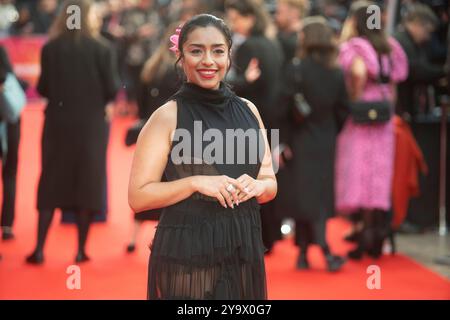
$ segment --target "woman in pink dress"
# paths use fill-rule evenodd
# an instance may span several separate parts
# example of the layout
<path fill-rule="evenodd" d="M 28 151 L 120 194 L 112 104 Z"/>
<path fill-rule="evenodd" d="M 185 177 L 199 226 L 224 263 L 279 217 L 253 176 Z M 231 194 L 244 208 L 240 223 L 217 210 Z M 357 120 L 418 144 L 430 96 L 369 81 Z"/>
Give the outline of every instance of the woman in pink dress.
<path fill-rule="evenodd" d="M 365 251 L 374 257 L 380 257 L 383 238 L 382 229 L 386 214 L 391 206 L 391 188 L 394 159 L 394 131 L 392 119 L 386 122 L 374 124 L 365 124 L 355 123 L 350 115 L 338 139 L 336 159 L 336 210 L 341 213 L 358 214 L 362 217 L 362 229 L 357 234 L 358 248 L 348 254 L 350 258 L 361 258 Z M 346 41 L 341 45 L 339 59 L 341 65 L 345 72 L 347 85 L 352 101 L 378 101 L 386 99 L 393 102 L 395 95 L 395 84 L 407 78 L 408 68 L 407 58 L 403 50 L 396 40 L 385 35 L 384 29 L 369 29 L 367 22 L 368 18 L 367 9 L 372 3 L 364 1 L 358 1 L 353 4 L 343 32 Z"/>

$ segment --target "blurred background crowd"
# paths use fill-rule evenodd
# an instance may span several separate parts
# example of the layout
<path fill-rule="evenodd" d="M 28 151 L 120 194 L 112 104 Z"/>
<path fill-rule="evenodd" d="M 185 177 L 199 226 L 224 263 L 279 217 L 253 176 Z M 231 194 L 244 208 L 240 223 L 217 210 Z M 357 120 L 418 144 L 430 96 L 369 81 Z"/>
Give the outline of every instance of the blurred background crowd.
<path fill-rule="evenodd" d="M 325 235 L 327 219 L 338 214 L 344 215 L 354 225 L 345 240 L 356 243 L 355 249 L 347 254 L 350 259 L 360 259 L 365 252 L 376 258 L 383 254 L 387 242 L 395 253 L 395 232 L 419 233 L 439 225 L 439 186 L 443 162 L 449 164 L 448 157 L 443 159 L 439 148 L 441 116 L 448 107 L 449 81 L 449 5 L 447 0 L 398 0 L 367 2 L 344 0 L 207 0 L 96 0 L 93 5 L 88 23 L 92 31 L 89 36 L 97 38 L 107 49 L 106 59 L 112 59 L 107 79 L 99 79 L 101 85 L 109 89 L 103 104 L 115 99 L 116 105 L 105 109 L 106 115 L 135 116 L 139 119 L 129 131 L 125 143 L 131 145 L 135 143 L 139 130 L 155 109 L 164 103 L 179 88 L 180 80 L 174 65 L 176 57 L 169 49 L 169 37 L 180 24 L 199 13 L 209 13 L 224 18 L 233 33 L 233 64 L 226 80 L 237 94 L 250 100 L 258 107 L 268 129 L 280 129 L 280 145 L 272 145 L 274 156 L 279 162 L 279 193 L 276 201 L 262 207 L 263 239 L 269 254 L 275 242 L 283 237 L 283 233 L 295 232 L 295 242 L 300 249 L 297 265 L 299 269 L 309 268 L 306 253 L 310 244 L 318 244 L 323 250 L 330 271 L 337 271 L 346 260 L 331 253 Z M 61 24 L 54 23 L 63 12 L 63 0 L 0 0 L 0 37 L 29 37 L 43 35 L 56 39 L 63 34 Z M 3 240 L 14 238 L 13 230 L 17 152 L 20 136 L 20 121 L 7 124 L 8 156 L 3 166 L 4 193 L 2 215 Z M 388 121 L 376 124 L 358 124 L 350 107 L 353 102 L 385 99 L 392 103 L 392 116 Z M 37 247 L 29 262 L 42 262 L 39 253 L 43 248 L 51 217 L 50 213 L 40 212 Z M 46 61 L 43 54 L 38 93 L 53 101 L 46 88 L 52 81 L 48 65 L 55 63 L 56 56 L 49 53 Z M 134 251 L 137 232 L 142 221 L 158 219 L 159 211 L 135 214 L 136 223 L 127 250 Z M 381 29 L 367 27 L 367 7 L 377 5 L 380 9 Z M 80 232 L 79 243 L 82 262 L 89 223 L 77 217 Z M 2 68 L 4 73 L 14 70 L 3 49 Z M 92 147 L 100 149 L 108 143 L 106 138 Z M 444 200 L 448 204 L 448 190 L 444 190 Z M 61 93 L 68 89 L 61 80 Z M 41 195 L 43 203 L 49 202 L 45 195 Z M 80 75 L 80 83 L 87 80 Z M 298 101 L 300 96 L 307 104 Z"/>

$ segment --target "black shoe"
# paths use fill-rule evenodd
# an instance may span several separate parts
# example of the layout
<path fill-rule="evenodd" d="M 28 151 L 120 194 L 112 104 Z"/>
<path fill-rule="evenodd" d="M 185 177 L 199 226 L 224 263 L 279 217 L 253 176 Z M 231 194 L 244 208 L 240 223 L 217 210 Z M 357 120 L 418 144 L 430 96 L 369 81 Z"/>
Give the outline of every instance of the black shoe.
<path fill-rule="evenodd" d="M 367 249 L 367 253 L 370 257 L 374 259 L 378 259 L 382 256 L 382 252 L 383 244 L 384 243 L 383 239 L 377 239 L 374 244 L 371 248 Z"/>
<path fill-rule="evenodd" d="M 129 244 L 127 247 L 126 251 L 129 253 L 131 253 L 135 251 L 135 244 Z"/>
<path fill-rule="evenodd" d="M 5 241 L 11 240 L 15 238 L 15 237 L 12 231 L 3 231 L 2 236 L 2 240 Z"/>
<path fill-rule="evenodd" d="M 327 257 L 326 255 L 327 267 L 328 271 L 330 272 L 334 272 L 339 271 L 343 264 L 344 265 L 346 261 L 343 257 L 332 255 L 328 255 Z"/>
<path fill-rule="evenodd" d="M 85 253 L 81 252 L 80 252 L 76 255 L 75 262 L 77 263 L 81 263 L 90 261 L 90 259 Z"/>
<path fill-rule="evenodd" d="M 305 270 L 309 269 L 309 264 L 305 255 L 301 254 L 300 254 L 297 260 L 296 267 L 299 270 Z"/>
<path fill-rule="evenodd" d="M 382 255 L 382 250 L 378 249 L 379 248 L 375 248 L 373 249 L 367 250 L 367 254 L 372 258 L 375 259 L 379 259 Z"/>
<path fill-rule="evenodd" d="M 44 258 L 43 253 L 42 251 L 34 251 L 33 253 L 26 258 L 26 263 L 31 264 L 33 264 L 38 265 L 43 263 L 44 262 Z"/>
<path fill-rule="evenodd" d="M 364 251 L 360 248 L 357 248 L 349 252 L 348 253 L 347 255 L 349 259 L 356 260 L 361 260 L 363 256 Z"/>
<path fill-rule="evenodd" d="M 352 232 L 352 233 L 347 235 L 347 236 L 344 237 L 344 240 L 348 242 L 357 242 L 359 238 L 359 233 L 357 232 Z"/>

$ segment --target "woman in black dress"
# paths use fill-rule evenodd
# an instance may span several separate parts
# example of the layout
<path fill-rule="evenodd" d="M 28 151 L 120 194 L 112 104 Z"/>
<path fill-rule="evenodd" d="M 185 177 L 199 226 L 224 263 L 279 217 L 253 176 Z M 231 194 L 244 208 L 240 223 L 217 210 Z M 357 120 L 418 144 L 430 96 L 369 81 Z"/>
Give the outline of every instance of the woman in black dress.
<path fill-rule="evenodd" d="M 100 212 L 104 206 L 106 171 L 106 153 L 108 138 L 108 120 L 105 112 L 107 103 L 114 99 L 118 86 L 113 55 L 109 47 L 95 35 L 95 15 L 89 0 L 73 0 L 66 2 L 50 33 L 50 41 L 43 47 L 41 59 L 41 73 L 38 85 L 38 92 L 48 99 L 42 137 L 42 170 L 38 188 L 37 206 L 39 213 L 37 244 L 34 251 L 27 259 L 28 263 L 43 263 L 43 250 L 47 232 L 52 220 L 55 208 L 67 209 L 76 212 L 78 232 L 78 252 L 76 262 L 88 261 L 85 249 L 88 232 L 93 213 Z M 69 15 L 66 10 L 71 4 L 80 7 L 80 28 L 68 28 Z"/>
<path fill-rule="evenodd" d="M 230 64 L 231 35 L 223 21 L 211 15 L 202 14 L 194 17 L 183 26 L 178 36 L 174 35 L 178 59 L 183 69 L 186 79 L 181 88 L 169 101 L 154 112 L 139 136 L 131 172 L 129 187 L 129 204 L 136 212 L 165 206 L 153 242 L 149 264 L 148 299 L 265 299 L 267 295 L 264 262 L 264 247 L 262 243 L 259 204 L 272 200 L 276 194 L 277 186 L 272 167 L 271 157 L 266 135 L 262 133 L 263 124 L 256 108 L 251 102 L 238 97 L 222 82 Z M 236 143 L 236 136 L 230 138 L 230 132 L 247 132 L 252 137 Z M 160 182 L 164 172 L 168 182 Z M 243 135 L 237 134 L 239 140 Z"/>
<path fill-rule="evenodd" d="M 285 172 L 279 174 L 280 184 L 280 196 L 276 200 L 277 211 L 285 213 L 294 218 L 296 223 L 296 245 L 300 248 L 300 252 L 297 263 L 297 268 L 302 269 L 309 268 L 307 257 L 308 248 L 312 244 L 318 244 L 324 253 L 329 271 L 337 271 L 345 261 L 341 258 L 331 254 L 326 237 L 326 223 L 329 218 L 334 215 L 334 168 L 336 137 L 342 127 L 348 112 L 348 102 L 343 73 L 336 64 L 337 48 L 333 39 L 333 32 L 323 17 L 309 17 L 304 20 L 303 30 L 300 34 L 301 50 L 301 60 L 294 60 L 288 73 L 290 77 L 286 82 L 284 95 L 288 98 L 282 105 L 294 108 L 294 95 L 301 92 L 311 108 L 311 113 L 300 123 L 296 123 L 288 130 L 287 139 L 293 158 L 286 165 Z M 289 117 L 294 118 L 292 114 L 288 113 Z"/>

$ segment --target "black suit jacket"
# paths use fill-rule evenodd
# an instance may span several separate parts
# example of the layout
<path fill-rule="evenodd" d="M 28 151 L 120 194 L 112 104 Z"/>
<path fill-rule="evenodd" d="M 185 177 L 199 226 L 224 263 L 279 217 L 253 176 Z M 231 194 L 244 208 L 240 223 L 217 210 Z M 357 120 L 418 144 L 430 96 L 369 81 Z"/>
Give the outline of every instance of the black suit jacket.
<path fill-rule="evenodd" d="M 281 71 L 283 59 L 282 51 L 277 41 L 269 39 L 262 35 L 252 35 L 237 49 L 234 64 L 237 74 L 236 78 L 230 81 L 236 94 L 253 102 L 258 109 L 264 122 L 268 128 L 275 127 L 275 123 L 272 123 L 277 106 L 276 105 L 280 90 Z M 252 83 L 248 83 L 245 78 L 245 72 L 252 58 L 258 59 L 261 72 L 260 77 Z"/>
<path fill-rule="evenodd" d="M 404 50 L 408 58 L 409 68 L 409 74 L 407 79 L 403 82 L 399 83 L 398 88 L 398 96 L 396 110 L 398 114 L 402 114 L 403 112 L 407 112 L 414 116 L 420 107 L 419 102 L 419 95 L 425 92 L 427 85 L 440 78 L 445 75 L 444 70 L 442 67 L 431 64 L 426 54 L 425 47 L 415 44 L 410 34 L 405 30 L 401 28 L 394 36 L 398 41 Z"/>

